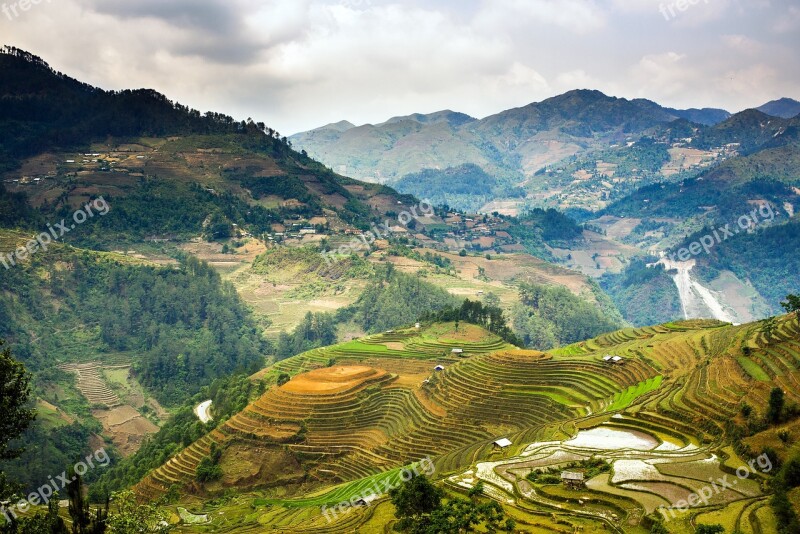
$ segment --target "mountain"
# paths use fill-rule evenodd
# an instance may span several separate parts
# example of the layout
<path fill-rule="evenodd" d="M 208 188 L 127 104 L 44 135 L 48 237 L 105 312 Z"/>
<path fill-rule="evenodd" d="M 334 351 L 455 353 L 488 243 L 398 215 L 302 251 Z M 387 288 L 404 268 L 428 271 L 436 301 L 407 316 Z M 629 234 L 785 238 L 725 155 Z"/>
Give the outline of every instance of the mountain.
<path fill-rule="evenodd" d="M 543 166 L 590 146 L 621 141 L 654 126 L 667 123 L 683 116 L 645 100 L 628 100 L 609 97 L 597 91 L 580 90 L 478 120 L 463 114 L 448 111 L 427 115 L 418 114 L 405 117 L 396 117 L 379 125 L 367 125 L 343 131 L 327 127 L 291 136 L 293 143 L 330 166 L 354 177 L 381 182 L 393 182 L 405 175 L 427 169 L 444 169 L 467 163 L 477 164 L 486 171 L 507 179 L 531 174 Z"/>
<path fill-rule="evenodd" d="M 452 173 L 464 164 L 476 165 L 512 194 L 494 196 L 494 201 L 507 201 L 506 205 L 521 206 L 526 204 L 526 199 L 520 196 L 516 188 L 520 185 L 527 190 L 527 201 L 535 205 L 552 196 L 553 186 L 532 178 L 536 173 L 571 157 L 626 144 L 665 128 L 678 120 L 691 121 L 685 137 L 693 137 L 695 129 L 717 124 L 731 117 L 727 111 L 711 108 L 683 110 L 664 108 L 649 100 L 614 98 L 597 91 L 575 90 L 540 102 L 502 112 L 479 120 L 465 115 L 448 111 L 431 114 L 396 117 L 378 125 L 366 125 L 342 131 L 330 126 L 291 136 L 292 142 L 339 172 L 361 179 L 395 185 L 405 191 L 418 190 L 421 184 L 412 187 L 410 183 L 426 172 Z M 455 207 L 473 210 L 484 196 L 477 190 L 471 195 L 458 197 L 449 203 Z M 496 208 L 488 202 L 483 209 L 490 211 Z M 506 208 L 508 213 L 516 214 L 517 208 Z"/>
<path fill-rule="evenodd" d="M 780 99 L 769 102 L 757 108 L 760 111 L 769 115 L 788 119 L 796 117 L 800 114 L 800 102 L 793 99 L 784 97 Z"/>
<path fill-rule="evenodd" d="M 715 316 L 738 322 L 745 322 L 779 312 L 782 295 L 800 290 L 796 258 L 800 201 L 797 178 L 800 167 L 800 139 L 797 119 L 780 119 L 749 109 L 705 131 L 695 140 L 700 144 L 731 144 L 731 150 L 711 167 L 693 177 L 670 183 L 657 183 L 643 187 L 612 203 L 599 213 L 600 217 L 628 225 L 628 233 L 619 237 L 670 259 L 667 269 L 686 269 L 681 280 L 676 272 L 658 274 L 652 267 L 660 258 L 652 258 L 648 267 L 632 262 L 621 275 L 609 275 L 602 285 L 625 311 L 625 318 L 635 324 L 650 322 L 652 310 L 674 310 L 674 296 L 655 289 L 655 284 L 662 286 L 670 273 L 680 288 L 689 283 L 719 301 L 719 310 Z M 682 258 L 676 264 L 676 255 L 696 243 L 705 243 L 709 246 Z M 708 307 L 691 305 L 690 317 L 714 315 Z M 659 305 L 652 306 L 651 299 L 658 294 Z"/>
<path fill-rule="evenodd" d="M 20 50 L 6 49 L 0 56 L 0 171 L 9 194 L 23 194 L 47 215 L 73 207 L 88 195 L 104 195 L 114 199 L 117 216 L 103 220 L 92 239 L 160 237 L 199 235 L 207 231 L 211 221 L 229 235 L 235 226 L 260 235 L 289 219 L 306 220 L 321 216 L 331 228 L 366 227 L 388 211 L 415 199 L 398 195 L 389 188 L 359 183 L 336 174 L 291 147 L 287 139 L 262 123 L 248 122 L 211 112 L 204 114 L 175 103 L 152 90 L 105 92 L 53 71 L 43 60 Z"/>
<path fill-rule="evenodd" d="M 679 117 L 687 120 L 693 123 L 709 126 L 713 126 L 722 122 L 730 117 L 731 113 L 723 109 L 709 108 L 703 108 L 701 109 L 693 108 L 685 110 L 680 110 L 669 108 L 664 108 L 668 111 Z"/>
<path fill-rule="evenodd" d="M 773 138 L 781 134 L 790 124 L 788 120 L 774 117 L 755 109 L 751 109 L 737 113 L 726 120 L 714 126 L 701 130 L 691 146 L 707 149 L 736 143 L 738 152 L 748 153 L 762 146 Z"/>
<path fill-rule="evenodd" d="M 488 174 L 475 164 L 465 164 L 455 167 L 451 167 L 443 170 L 433 169 L 426 169 L 417 173 L 408 174 L 393 184 L 394 188 L 403 193 L 411 194 L 421 198 L 426 198 L 437 205 L 451 205 L 475 213 L 488 203 L 498 198 L 524 197 L 526 193 L 524 189 L 507 184 Z"/>
<path fill-rule="evenodd" d="M 378 126 L 391 124 L 408 121 L 412 121 L 424 124 L 430 124 L 445 123 L 451 126 L 458 127 L 478 120 L 465 114 L 448 110 L 428 114 L 414 114 L 406 116 L 402 116 L 394 117 L 390 119 Z"/>

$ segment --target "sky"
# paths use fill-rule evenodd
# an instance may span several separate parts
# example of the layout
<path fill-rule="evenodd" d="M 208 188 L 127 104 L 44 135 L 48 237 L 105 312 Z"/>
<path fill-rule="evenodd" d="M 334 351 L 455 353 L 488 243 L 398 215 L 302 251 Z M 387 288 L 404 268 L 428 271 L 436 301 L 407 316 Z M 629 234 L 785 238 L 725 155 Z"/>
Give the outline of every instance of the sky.
<path fill-rule="evenodd" d="M 597 89 L 616 97 L 647 98 L 669 107 L 718 107 L 737 112 L 784 96 L 800 100 L 800 1 L 794 0 L 345 0 L 0 0 L 0 42 L 37 54 L 58 71 L 105 89 L 152 88 L 192 108 L 262 121 L 286 135 L 345 119 L 357 124 L 378 123 L 395 116 L 451 109 L 480 118 L 576 89 Z"/>

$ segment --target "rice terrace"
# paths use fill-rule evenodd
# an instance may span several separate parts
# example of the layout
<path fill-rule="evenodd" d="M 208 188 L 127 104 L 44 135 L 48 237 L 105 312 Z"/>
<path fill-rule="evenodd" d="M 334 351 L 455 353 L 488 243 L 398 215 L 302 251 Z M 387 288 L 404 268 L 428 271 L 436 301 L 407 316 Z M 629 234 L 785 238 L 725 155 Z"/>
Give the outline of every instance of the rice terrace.
<path fill-rule="evenodd" d="M 483 481 L 484 495 L 503 504 L 520 530 L 532 532 L 646 532 L 657 521 L 664 521 L 670 532 L 691 532 L 700 524 L 721 524 L 731 532 L 768 532 L 775 518 L 769 507 L 768 481 L 778 462 L 737 438 L 737 427 L 759 417 L 766 408 L 771 387 L 779 384 L 793 403 L 800 397 L 796 373 L 800 364 L 800 325 L 788 316 L 768 338 L 757 324 L 733 326 L 713 321 L 684 321 L 655 327 L 623 330 L 547 353 L 517 349 L 472 325 L 460 325 L 470 336 L 459 335 L 453 323 L 385 333 L 295 356 L 268 369 L 263 377 L 291 376 L 198 442 L 179 453 L 139 483 L 135 491 L 153 500 L 177 485 L 191 487 L 199 500 L 235 486 L 244 492 L 224 504 L 203 507 L 218 532 L 260 532 L 264 524 L 290 532 L 376 531 L 391 513 L 387 494 L 382 494 L 369 506 L 355 507 L 332 522 L 322 509 L 352 500 L 405 467 L 429 457 L 448 494 L 464 494 Z M 222 449 L 222 478 L 197 488 L 194 471 L 213 446 Z M 578 489 L 565 487 L 560 474 L 572 470 L 585 474 Z M 750 365 L 744 366 L 740 355 L 746 347 Z M 603 359 L 610 354 L 621 356 L 617 364 Z M 745 419 L 741 412 L 744 405 L 755 407 Z M 501 448 L 494 443 L 503 437 L 511 444 Z M 716 488 L 722 478 L 731 487 Z"/>

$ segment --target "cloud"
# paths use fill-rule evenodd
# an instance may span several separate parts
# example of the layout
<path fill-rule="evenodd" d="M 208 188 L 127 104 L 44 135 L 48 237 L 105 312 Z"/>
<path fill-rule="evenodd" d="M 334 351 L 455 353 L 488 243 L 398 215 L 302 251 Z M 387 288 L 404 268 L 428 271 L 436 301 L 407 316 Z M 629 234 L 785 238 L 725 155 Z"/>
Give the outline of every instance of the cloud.
<path fill-rule="evenodd" d="M 516 29 L 523 28 L 530 32 L 532 27 L 553 26 L 577 34 L 586 34 L 600 29 L 606 26 L 607 22 L 605 11 L 592 0 L 485 0 L 475 19 L 476 26 L 504 32 L 512 28 Z"/>
<path fill-rule="evenodd" d="M 724 96 L 740 99 L 747 94 L 749 104 L 745 104 L 745 107 L 755 107 L 777 97 L 774 90 L 780 83 L 777 70 L 767 65 L 761 64 L 756 64 L 742 68 L 733 69 L 721 74 L 714 82 Z"/>
<path fill-rule="evenodd" d="M 345 118 L 355 122 L 380 122 L 391 116 L 449 108 L 480 117 L 543 99 L 573 88 L 597 88 L 615 96 L 645 97 L 676 107 L 713 105 L 733 109 L 761 104 L 760 95 L 796 97 L 800 81 L 795 24 L 800 18 L 799 9 L 764 0 L 707 0 L 700 0 L 668 24 L 658 11 L 660 0 L 346 0 L 61 0 L 40 3 L 12 20 L 0 14 L 0 30 L 5 42 L 40 55 L 58 70 L 105 88 L 152 87 L 189 106 L 262 120 L 287 134 Z M 741 77 L 769 73 L 769 77 L 744 82 Z"/>
<path fill-rule="evenodd" d="M 725 45 L 738 53 L 750 55 L 758 54 L 764 50 L 764 44 L 747 36 L 739 34 L 735 34 L 733 35 L 723 35 L 722 40 Z"/>
<path fill-rule="evenodd" d="M 786 10 L 774 24 L 773 26 L 775 33 L 787 33 L 800 31 L 800 7 L 794 6 L 789 6 Z"/>
<path fill-rule="evenodd" d="M 697 73 L 693 72 L 686 62 L 687 56 L 673 52 L 667 52 L 662 54 L 644 56 L 631 70 L 630 78 L 635 81 L 637 96 L 652 99 L 658 97 L 671 97 L 684 91 L 690 81 L 696 78 Z"/>

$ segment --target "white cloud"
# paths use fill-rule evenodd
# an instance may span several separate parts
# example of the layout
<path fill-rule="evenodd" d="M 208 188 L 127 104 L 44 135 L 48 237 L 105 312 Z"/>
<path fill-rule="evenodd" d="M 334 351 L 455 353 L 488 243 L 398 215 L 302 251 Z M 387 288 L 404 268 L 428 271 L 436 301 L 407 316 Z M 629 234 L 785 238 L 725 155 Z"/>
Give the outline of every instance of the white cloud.
<path fill-rule="evenodd" d="M 742 102 L 742 107 L 755 107 L 779 96 L 775 93 L 775 87 L 780 84 L 777 78 L 778 72 L 772 67 L 762 64 L 756 64 L 743 68 L 730 70 L 721 74 L 713 83 L 725 97 Z"/>
<path fill-rule="evenodd" d="M 688 81 L 696 76 L 686 64 L 687 56 L 673 52 L 668 52 L 662 54 L 645 56 L 631 70 L 631 79 L 637 82 L 637 96 L 653 99 L 657 96 L 664 97 L 670 97 L 680 93 L 685 89 Z"/>
<path fill-rule="evenodd" d="M 723 35 L 722 38 L 723 43 L 728 47 L 738 53 L 750 55 L 758 54 L 764 50 L 764 45 L 760 42 L 745 35 L 737 34 L 732 35 Z"/>
<path fill-rule="evenodd" d="M 773 27 L 775 32 L 780 33 L 800 32 L 800 7 L 794 6 L 789 6 L 785 12 L 781 14 L 780 18 L 775 23 Z"/>
<path fill-rule="evenodd" d="M 796 35 L 791 32 L 800 9 L 764 4 L 765 0 L 700 0 L 668 24 L 658 12 L 659 0 L 402 0 L 226 0 L 140 0 L 63 0 L 40 3 L 11 21 L 0 12 L 0 32 L 8 43 L 40 55 L 58 70 L 105 88 L 152 87 L 192 107 L 262 120 L 287 133 L 346 118 L 356 122 L 379 122 L 391 116 L 449 108 L 480 116 L 543 99 L 573 88 L 596 88 L 617 96 L 649 98 L 671 106 L 718 106 L 734 110 L 761 104 L 761 95 L 800 97 Z M 760 79 L 741 80 L 741 76 L 769 75 Z"/>
<path fill-rule="evenodd" d="M 512 28 L 516 29 L 524 28 L 530 31 L 536 27 L 547 26 L 553 26 L 566 30 L 571 33 L 584 34 L 598 30 L 606 26 L 607 20 L 604 10 L 591 0 L 485 0 L 474 21 L 476 26 L 496 31 L 505 32 Z"/>

